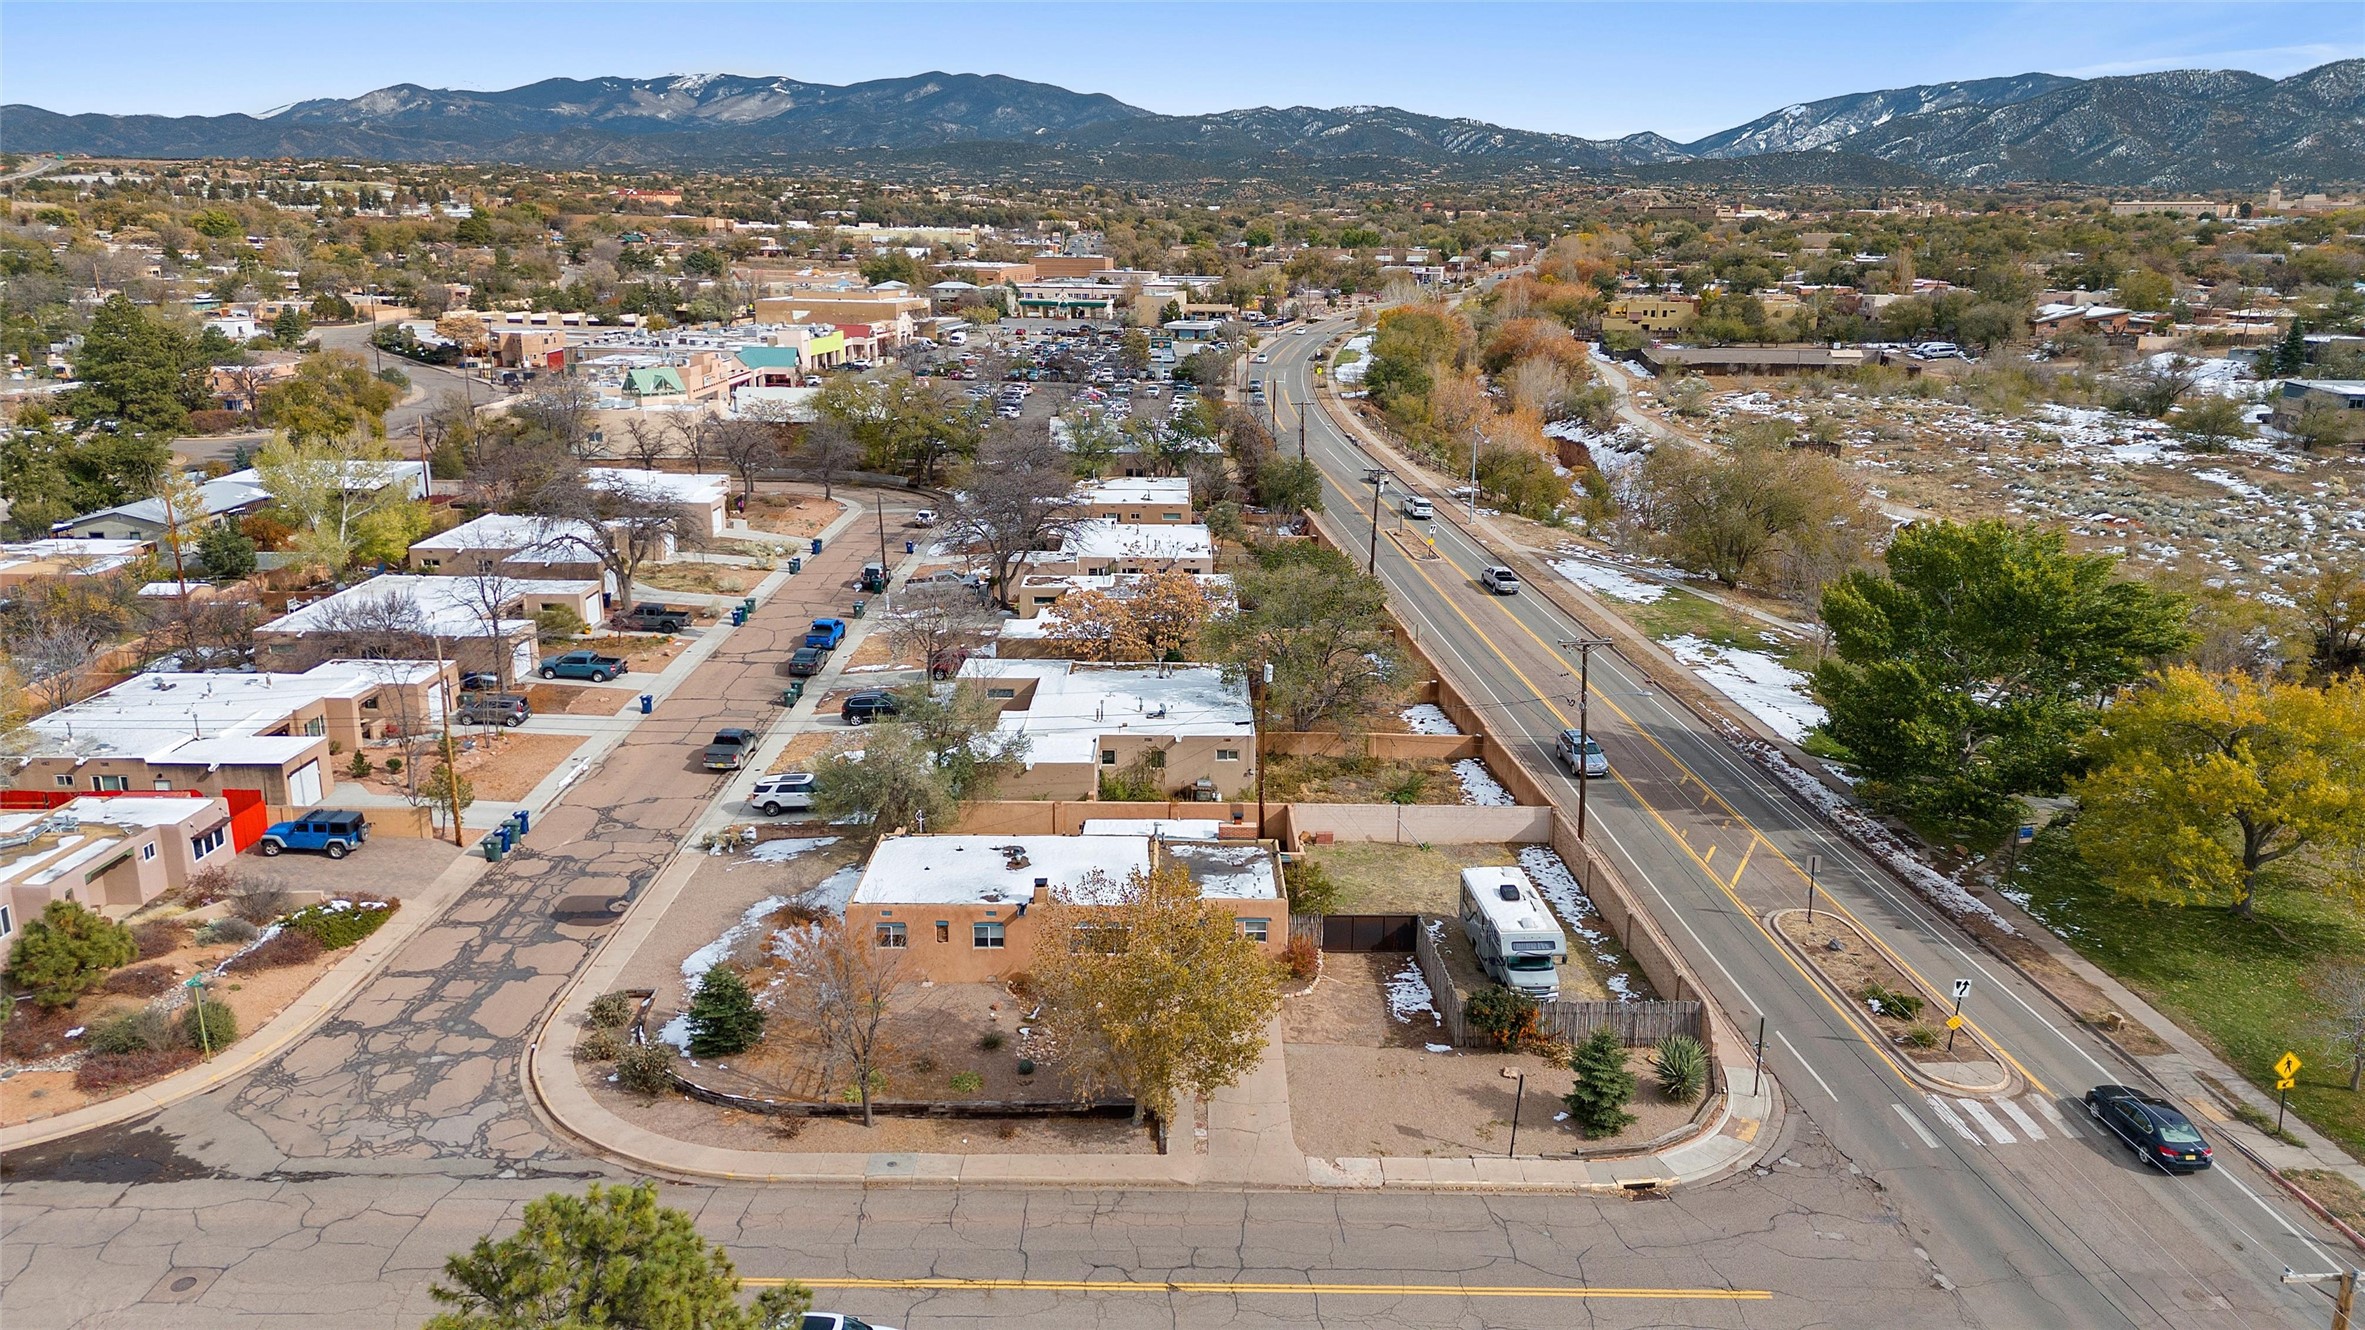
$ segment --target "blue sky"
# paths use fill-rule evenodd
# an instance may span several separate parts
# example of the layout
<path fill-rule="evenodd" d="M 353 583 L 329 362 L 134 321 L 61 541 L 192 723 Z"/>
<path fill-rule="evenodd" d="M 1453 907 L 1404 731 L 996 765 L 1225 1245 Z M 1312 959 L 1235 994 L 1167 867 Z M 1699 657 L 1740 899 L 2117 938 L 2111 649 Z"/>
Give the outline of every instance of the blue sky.
<path fill-rule="evenodd" d="M 438 4 L 332 0 L 236 4 L 7 3 L 0 15 L 0 98 L 61 111 L 176 114 L 258 112 L 307 97 L 350 96 L 396 82 L 492 90 L 549 77 L 717 72 L 780 75 L 833 84 L 940 69 L 1012 75 L 1115 96 L 1155 111 L 1183 113 L 1262 105 L 1379 103 L 1532 129 L 1609 136 L 1648 129 L 1689 140 L 1793 102 L 1867 89 L 2040 70 L 2083 76 L 2183 67 L 2244 68 L 2274 77 L 2365 52 L 2365 4 L 2339 3 L 1783 3 L 1306 3 L 1181 3 L 936 4 L 798 0 L 761 4 L 603 2 Z"/>

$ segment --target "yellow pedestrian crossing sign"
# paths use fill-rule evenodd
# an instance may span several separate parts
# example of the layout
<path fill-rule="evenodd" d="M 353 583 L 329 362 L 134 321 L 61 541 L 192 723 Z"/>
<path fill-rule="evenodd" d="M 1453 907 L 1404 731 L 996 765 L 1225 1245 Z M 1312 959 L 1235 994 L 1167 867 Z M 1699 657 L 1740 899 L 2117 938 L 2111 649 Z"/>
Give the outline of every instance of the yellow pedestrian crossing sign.
<path fill-rule="evenodd" d="M 2303 1064 L 2294 1053 L 2287 1051 L 2274 1065 L 2277 1076 L 2286 1082 L 2290 1081 Z M 2286 1085 L 2280 1088 L 2290 1088 Z"/>

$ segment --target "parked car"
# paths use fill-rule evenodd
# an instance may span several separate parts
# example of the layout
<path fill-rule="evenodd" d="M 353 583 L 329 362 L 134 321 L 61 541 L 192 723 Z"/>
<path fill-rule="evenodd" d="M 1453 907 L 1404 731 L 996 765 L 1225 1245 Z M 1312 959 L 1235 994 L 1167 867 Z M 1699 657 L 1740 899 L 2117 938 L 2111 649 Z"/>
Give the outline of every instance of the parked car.
<path fill-rule="evenodd" d="M 1568 729 L 1560 732 L 1556 745 L 1557 756 L 1570 775 L 1586 778 L 1602 777 L 1609 774 L 1608 760 L 1598 743 L 1580 730 Z"/>
<path fill-rule="evenodd" d="M 860 575 L 860 589 L 867 593 L 881 593 L 887 589 L 889 576 L 886 565 L 876 562 L 871 562 L 864 565 Z"/>
<path fill-rule="evenodd" d="M 341 859 L 365 842 L 370 832 L 366 816 L 358 811 L 314 809 L 301 817 L 269 826 L 257 844 L 258 851 L 265 856 L 276 856 L 287 850 L 320 852 L 333 859 Z"/>
<path fill-rule="evenodd" d="M 891 717 L 899 714 L 899 704 L 891 694 L 881 690 L 865 690 L 848 695 L 841 705 L 841 718 L 849 724 L 857 725 L 868 724 L 882 716 Z"/>
<path fill-rule="evenodd" d="M 1507 567 L 1497 565 L 1483 568 L 1478 577 L 1481 586 L 1498 595 L 1516 595 L 1520 588 L 1520 580 L 1516 573 Z"/>
<path fill-rule="evenodd" d="M 758 736 L 754 730 L 738 727 L 727 727 L 717 731 L 702 753 L 703 763 L 708 770 L 727 771 L 741 769 L 758 741 Z"/>
<path fill-rule="evenodd" d="M 785 811 L 810 811 L 815 780 L 813 774 L 801 772 L 784 772 L 765 776 L 758 780 L 750 793 L 748 802 L 768 816 L 776 816 Z"/>
<path fill-rule="evenodd" d="M 655 603 L 643 603 L 615 616 L 612 621 L 615 627 L 643 631 L 678 633 L 688 626 L 692 618 L 691 611 Z"/>
<path fill-rule="evenodd" d="M 842 643 L 848 627 L 843 620 L 835 618 L 819 618 L 812 621 L 809 629 L 803 640 L 804 646 L 827 652 L 835 649 Z"/>
<path fill-rule="evenodd" d="M 463 694 L 477 692 L 497 690 L 503 683 L 496 674 L 476 672 L 469 672 L 462 675 L 459 682 L 459 689 Z"/>
<path fill-rule="evenodd" d="M 894 1330 L 890 1327 L 869 1324 L 846 1314 L 808 1312 L 803 1314 L 800 1330 Z"/>
<path fill-rule="evenodd" d="M 602 655 L 591 650 L 577 650 L 544 660 L 537 671 L 543 679 L 568 678 L 604 682 L 628 672 L 627 664 L 622 658 Z"/>
<path fill-rule="evenodd" d="M 808 678 L 816 675 L 825 668 L 832 653 L 825 649 L 812 646 L 801 646 L 794 651 L 786 663 L 785 670 L 790 677 Z"/>
<path fill-rule="evenodd" d="M 971 647 L 955 645 L 940 649 L 932 656 L 929 667 L 931 679 L 940 681 L 948 679 L 957 674 L 972 655 Z"/>
<path fill-rule="evenodd" d="M 532 713 L 529 700 L 524 695 L 484 692 L 465 696 L 455 711 L 455 720 L 462 725 L 499 725 L 512 728 L 522 724 Z"/>
<path fill-rule="evenodd" d="M 2139 1163 L 2148 1163 L 2173 1173 L 2195 1172 L 2212 1167 L 2214 1151 L 2184 1113 L 2164 1100 L 2127 1086 L 2105 1083 L 2092 1088 L 2083 1096 L 2090 1114 L 2130 1144 Z"/>
<path fill-rule="evenodd" d="M 936 510 L 929 508 L 923 508 L 916 511 L 913 515 L 912 521 L 913 525 L 924 528 L 931 528 L 937 525 L 939 516 Z"/>

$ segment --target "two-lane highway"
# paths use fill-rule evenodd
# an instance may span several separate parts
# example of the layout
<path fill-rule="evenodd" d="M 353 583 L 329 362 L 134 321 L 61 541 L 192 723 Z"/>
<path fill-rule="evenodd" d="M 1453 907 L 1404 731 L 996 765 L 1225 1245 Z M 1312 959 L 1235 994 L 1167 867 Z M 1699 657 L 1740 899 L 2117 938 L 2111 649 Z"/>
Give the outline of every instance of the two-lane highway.
<path fill-rule="evenodd" d="M 2203 1326 L 2323 1323 L 2322 1294 L 2278 1283 L 2282 1267 L 2329 1271 L 2344 1261 L 2312 1221 L 2227 1150 L 2213 1173 L 2174 1179 L 2142 1165 L 2085 1114 L 2079 1097 L 2092 1083 L 2143 1079 L 2010 969 L 1975 949 L 1956 927 L 1838 835 L 1627 661 L 1595 649 L 1591 727 L 1611 759 L 1614 776 L 1589 792 L 1591 833 L 1650 905 L 1738 1026 L 1767 1020 L 1767 1061 L 1791 1097 L 1853 1162 L 1889 1189 L 1942 1276 L 1975 1293 L 1972 1308 L 1996 1326 Z M 1575 656 L 1559 644 L 1591 634 L 1541 594 L 1496 597 L 1478 587 L 1476 572 L 1499 559 L 1478 541 L 1430 477 L 1398 475 L 1437 502 L 1439 519 L 1419 524 L 1436 557 L 1412 557 L 1382 534 L 1378 570 L 1409 630 L 1566 808 L 1576 790 L 1551 754 L 1554 735 L 1577 724 Z M 1897 1054 L 1774 940 L 1766 914 L 1804 901 L 1808 856 L 1820 856 L 1824 896 L 1938 990 L 1971 979 L 1973 1024 L 2014 1069 L 2010 1089 L 1990 1096 L 1941 1095 L 1906 1073 Z M 1347 550 L 1369 549 L 1372 457 L 1319 407 L 1304 412 L 1305 448 L 1324 473 L 1325 528 Z M 1338 320 L 1269 342 L 1262 372 L 1281 416 L 1279 436 L 1294 443 L 1323 349 L 1350 325 Z M 1404 525 L 1383 503 L 1382 528 Z"/>

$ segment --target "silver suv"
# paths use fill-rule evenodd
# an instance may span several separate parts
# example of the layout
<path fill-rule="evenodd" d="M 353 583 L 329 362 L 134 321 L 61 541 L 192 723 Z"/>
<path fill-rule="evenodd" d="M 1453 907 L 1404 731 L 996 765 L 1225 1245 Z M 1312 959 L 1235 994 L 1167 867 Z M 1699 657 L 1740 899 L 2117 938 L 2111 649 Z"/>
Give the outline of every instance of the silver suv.
<path fill-rule="evenodd" d="M 1479 582 L 1488 590 L 1499 595 L 1513 595 L 1519 592 L 1521 583 L 1517 574 L 1510 568 L 1498 565 L 1485 567 L 1478 576 Z"/>

